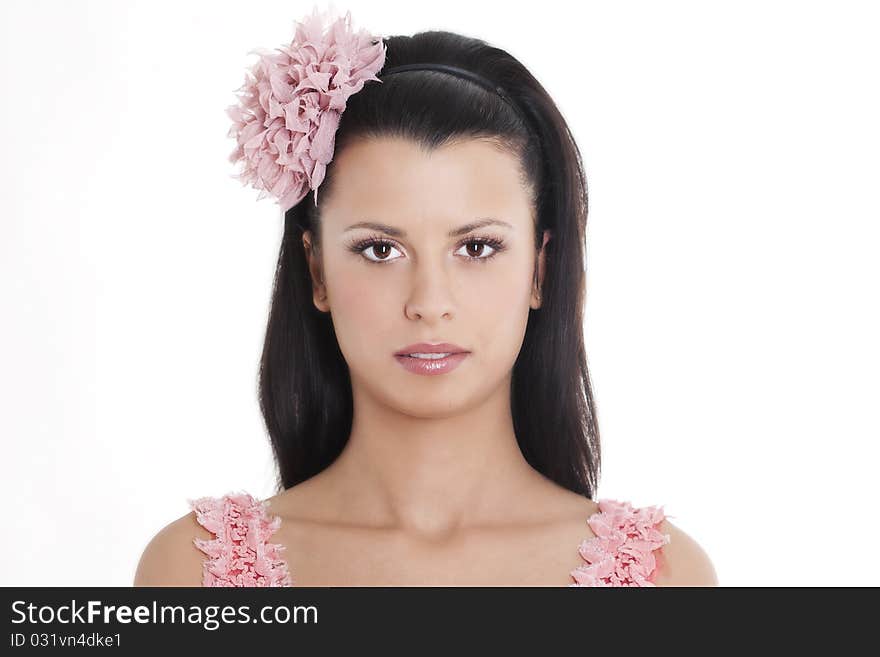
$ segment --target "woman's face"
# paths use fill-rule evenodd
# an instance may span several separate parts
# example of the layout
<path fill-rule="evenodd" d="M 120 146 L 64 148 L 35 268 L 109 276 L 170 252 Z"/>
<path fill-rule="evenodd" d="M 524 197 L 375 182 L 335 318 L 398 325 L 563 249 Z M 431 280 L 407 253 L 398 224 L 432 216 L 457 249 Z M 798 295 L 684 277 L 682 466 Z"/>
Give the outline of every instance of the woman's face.
<path fill-rule="evenodd" d="M 383 138 L 353 142 L 335 156 L 333 193 L 319 199 L 323 235 L 320 252 L 311 249 L 313 235 L 308 231 L 302 236 L 310 266 L 316 307 L 330 313 L 338 342 L 348 365 L 356 395 L 362 391 L 412 416 L 431 417 L 455 413 L 509 387 L 509 378 L 523 340 L 530 308 L 539 308 L 544 257 L 534 249 L 533 211 L 514 156 L 487 142 L 472 139 L 426 153 L 410 140 Z M 452 342 L 470 352 L 453 371 L 429 376 L 413 373 L 399 363 L 394 352 L 417 342 Z M 490 224 L 451 236 L 461 227 L 488 218 L 507 224 Z M 391 231 L 353 225 L 364 222 L 383 224 Z"/>

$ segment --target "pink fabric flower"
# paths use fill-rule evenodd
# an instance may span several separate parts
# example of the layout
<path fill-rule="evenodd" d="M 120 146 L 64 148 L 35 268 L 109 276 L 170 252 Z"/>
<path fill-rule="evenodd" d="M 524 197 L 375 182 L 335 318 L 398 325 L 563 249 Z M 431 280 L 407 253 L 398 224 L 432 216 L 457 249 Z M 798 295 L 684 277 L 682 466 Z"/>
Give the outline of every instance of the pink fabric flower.
<path fill-rule="evenodd" d="M 386 46 L 381 38 L 372 36 L 364 30 L 352 32 L 350 12 L 325 27 L 327 16 L 316 9 L 301 22 L 296 22 L 295 37 L 291 43 L 272 52 L 256 49 L 248 51 L 261 56 L 248 73 L 240 90 L 239 104 L 228 107 L 227 113 L 234 123 L 227 136 L 236 138 L 237 146 L 228 158 L 234 163 L 243 162 L 242 171 L 232 177 L 259 190 L 258 200 L 273 195 L 284 212 L 297 204 L 313 188 L 317 206 L 317 190 L 333 157 L 336 132 L 348 98 L 371 80 L 381 82 L 376 75 L 385 64 Z"/>
<path fill-rule="evenodd" d="M 587 520 L 595 536 L 580 543 L 578 551 L 586 563 L 570 572 L 575 582 L 568 586 L 602 587 L 606 586 L 641 587 L 652 587 L 656 585 L 650 580 L 656 568 L 656 560 L 653 551 L 670 542 L 670 536 L 659 531 L 656 526 L 666 518 L 661 506 L 633 508 L 630 502 L 608 499 L 598 500 L 599 510 Z"/>

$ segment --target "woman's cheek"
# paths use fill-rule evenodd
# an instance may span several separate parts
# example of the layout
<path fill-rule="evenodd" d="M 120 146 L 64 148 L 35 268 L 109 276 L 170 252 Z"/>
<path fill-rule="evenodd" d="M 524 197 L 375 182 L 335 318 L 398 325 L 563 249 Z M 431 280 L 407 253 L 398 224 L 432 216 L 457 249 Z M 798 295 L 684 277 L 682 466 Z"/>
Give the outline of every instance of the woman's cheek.
<path fill-rule="evenodd" d="M 340 311 L 348 312 L 349 310 L 357 314 L 373 305 L 376 297 L 382 294 L 382 287 L 367 274 L 363 273 L 362 268 L 347 266 L 340 269 L 333 279 L 335 283 L 332 293 L 333 306 L 338 306 Z"/>
<path fill-rule="evenodd" d="M 360 267 L 348 267 L 338 269 L 332 280 L 337 284 L 330 290 L 331 310 L 334 327 L 341 349 L 350 360 L 373 359 L 384 353 L 392 354 L 399 346 L 401 328 L 399 302 L 395 290 Z"/>

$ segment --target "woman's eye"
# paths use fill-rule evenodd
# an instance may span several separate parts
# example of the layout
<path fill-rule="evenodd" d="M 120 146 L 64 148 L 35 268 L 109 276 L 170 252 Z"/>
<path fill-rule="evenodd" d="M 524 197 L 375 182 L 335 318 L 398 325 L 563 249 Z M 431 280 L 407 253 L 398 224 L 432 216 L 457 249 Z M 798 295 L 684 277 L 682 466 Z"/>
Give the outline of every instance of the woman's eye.
<path fill-rule="evenodd" d="M 362 252 L 365 254 L 371 253 L 378 256 L 376 260 L 367 256 L 367 259 L 373 262 L 386 262 L 393 259 L 388 257 L 388 255 L 392 249 L 397 250 L 390 242 L 379 242 L 370 244 L 365 247 Z"/>
<path fill-rule="evenodd" d="M 465 243 L 462 247 L 465 251 L 464 255 L 469 258 L 474 259 L 488 259 L 495 255 L 497 249 L 487 242 L 478 240 Z M 487 250 L 488 248 L 492 251 L 486 256 Z"/>

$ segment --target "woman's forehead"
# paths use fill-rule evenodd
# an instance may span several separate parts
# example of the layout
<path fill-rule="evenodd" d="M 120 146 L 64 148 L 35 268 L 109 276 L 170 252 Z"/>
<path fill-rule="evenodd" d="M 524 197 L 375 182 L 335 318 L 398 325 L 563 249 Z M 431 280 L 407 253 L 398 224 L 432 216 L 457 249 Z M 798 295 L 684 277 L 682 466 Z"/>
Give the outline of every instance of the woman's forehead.
<path fill-rule="evenodd" d="M 471 139 L 427 150 L 412 141 L 399 138 L 363 139 L 346 147 L 335 160 L 333 190 L 322 212 L 327 220 L 336 215 L 349 219 L 354 215 L 379 221 L 398 221 L 402 217 L 447 215 L 455 218 L 456 226 L 461 223 L 461 217 L 499 217 L 515 224 L 517 215 L 530 216 L 529 194 L 522 184 L 518 161 L 515 156 L 484 140 Z"/>

